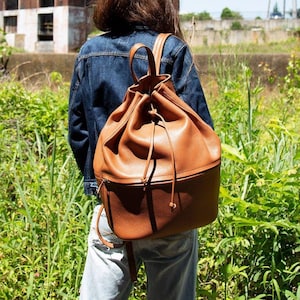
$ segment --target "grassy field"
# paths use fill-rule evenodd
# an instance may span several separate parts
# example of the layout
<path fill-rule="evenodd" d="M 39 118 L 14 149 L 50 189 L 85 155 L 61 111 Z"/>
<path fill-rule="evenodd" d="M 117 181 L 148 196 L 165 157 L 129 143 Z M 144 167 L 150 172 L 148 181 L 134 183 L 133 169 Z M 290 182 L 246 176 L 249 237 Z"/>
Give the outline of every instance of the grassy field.
<path fill-rule="evenodd" d="M 220 207 L 218 219 L 212 224 L 199 230 L 199 251 L 197 299 L 232 299 L 236 300 L 273 299 L 300 300 L 300 192 L 299 188 L 300 166 L 300 61 L 298 49 L 294 46 L 287 71 L 287 76 L 263 85 L 244 62 L 233 66 L 224 64 L 215 66 L 215 78 L 204 86 L 215 125 L 215 129 L 222 141 L 222 178 L 220 194 Z M 0 134 L 1 138 L 0 151 L 0 227 L 0 299 L 77 299 L 86 254 L 86 240 L 94 199 L 83 195 L 81 177 L 77 169 L 67 142 L 67 129 L 68 83 L 64 83 L 57 72 L 49 75 L 49 84 L 43 88 L 29 88 L 14 80 L 2 77 L 0 89 Z M 145 275 L 141 268 L 139 278 L 130 299 L 145 299 Z"/>
<path fill-rule="evenodd" d="M 221 54 L 219 53 L 226 54 L 258 54 L 265 53 L 275 54 L 290 53 L 293 49 L 299 51 L 299 39 L 291 38 L 284 43 L 280 42 L 279 43 L 257 44 L 251 44 L 247 43 L 235 45 L 228 45 L 210 46 L 192 47 L 193 52 L 196 54 Z"/>

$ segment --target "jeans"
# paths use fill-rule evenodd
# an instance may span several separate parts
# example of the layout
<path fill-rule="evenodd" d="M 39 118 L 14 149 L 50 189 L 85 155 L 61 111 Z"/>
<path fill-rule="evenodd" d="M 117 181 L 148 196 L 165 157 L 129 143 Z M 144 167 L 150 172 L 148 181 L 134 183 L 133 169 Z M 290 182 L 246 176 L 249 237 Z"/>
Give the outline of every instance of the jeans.
<path fill-rule="evenodd" d="M 197 230 L 193 230 L 160 239 L 145 239 L 133 241 L 133 251 L 137 268 L 144 262 L 147 279 L 147 299 L 152 300 L 168 299 L 177 300 L 195 300 L 196 276 L 198 256 L 198 247 Z M 97 215 L 99 208 L 99 204 L 95 208 L 88 240 L 88 252 L 81 286 L 80 295 L 80 300 L 100 300 L 119 299 L 123 300 L 128 299 L 132 286 L 127 259 L 126 247 L 110 249 L 101 243 L 95 230 Z M 121 242 L 112 232 L 107 222 L 105 212 L 103 211 L 100 221 L 99 227 L 103 237 L 112 242 L 117 243 Z"/>

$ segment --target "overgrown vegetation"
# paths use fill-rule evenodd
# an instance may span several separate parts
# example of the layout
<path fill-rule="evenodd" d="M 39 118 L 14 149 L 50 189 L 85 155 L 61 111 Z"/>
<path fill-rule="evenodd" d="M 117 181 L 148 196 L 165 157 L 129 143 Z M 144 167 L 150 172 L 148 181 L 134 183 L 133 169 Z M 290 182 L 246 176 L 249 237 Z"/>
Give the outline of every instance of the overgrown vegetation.
<path fill-rule="evenodd" d="M 300 78 L 300 56 L 292 54 L 286 78 L 281 78 L 278 91 L 269 98 L 265 96 L 264 87 L 257 78 L 253 78 L 252 73 L 245 63 L 234 66 L 223 64 L 215 66 L 218 97 L 213 99 L 208 98 L 216 129 L 223 143 L 222 180 L 220 195 L 220 210 L 218 220 L 209 226 L 199 230 L 199 254 L 197 299 L 281 299 L 300 300 L 300 207 L 299 203 L 300 153 Z M 94 199 L 83 195 L 81 178 L 67 143 L 67 111 L 68 85 L 63 83 L 58 73 L 50 75 L 51 85 L 37 90 L 27 88 L 20 83 L 12 80 L 3 81 L 0 88 L 0 133 L 1 137 L 0 152 L 0 174 L 2 179 L 0 183 L 0 240 L 0 299 L 77 299 L 86 251 L 86 240 Z M 145 299 L 145 279 L 142 268 L 139 280 L 133 291 L 131 299 Z"/>
<path fill-rule="evenodd" d="M 221 137 L 223 145 L 223 162 L 220 204 L 220 215 L 217 223 L 200 230 L 199 291 L 200 299 L 299 299 L 300 295 L 300 188 L 299 183 L 300 175 L 299 118 L 300 109 L 299 104 L 299 66 L 300 58 L 293 54 L 288 68 L 288 75 L 282 79 L 281 92 L 269 99 L 262 96 L 263 88 L 252 76 L 251 70 L 243 63 L 235 72 L 228 72 L 229 66 L 224 65 L 217 67 L 218 75 L 219 98 L 212 105 L 216 129 Z"/>
<path fill-rule="evenodd" d="M 1 29 L 0 30 L 0 76 L 1 76 L 5 75 L 7 71 L 7 67 L 9 60 L 9 58 L 12 53 L 13 48 L 9 46 L 6 41 L 6 36 L 5 32 Z"/>
<path fill-rule="evenodd" d="M 1 236 L 0 255 L 1 259 L 0 270 L 1 277 L 0 294 L 0 299 L 74 299 L 78 292 L 80 279 L 85 253 L 85 234 L 88 229 L 89 200 L 82 197 L 80 180 L 66 141 L 67 127 L 66 121 L 67 107 L 67 87 L 60 83 L 55 85 L 55 73 L 52 82 L 52 89 L 45 88 L 36 92 L 28 90 L 17 82 L 8 82 L 2 83 L 0 91 L 0 111 L 1 115 L 0 132 L 2 140 L 0 154 L 1 165 L 0 170 L 1 177 L 0 190 L 1 199 L 0 212 Z"/>

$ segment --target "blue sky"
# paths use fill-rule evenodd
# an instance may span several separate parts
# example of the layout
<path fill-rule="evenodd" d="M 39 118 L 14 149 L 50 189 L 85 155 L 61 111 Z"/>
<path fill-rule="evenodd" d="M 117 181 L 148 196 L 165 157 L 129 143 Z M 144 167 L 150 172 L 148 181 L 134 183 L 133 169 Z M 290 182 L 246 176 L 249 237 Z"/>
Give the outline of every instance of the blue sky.
<path fill-rule="evenodd" d="M 257 16 L 266 17 L 268 8 L 268 0 L 212 0 L 180 0 L 180 7 L 181 13 L 192 12 L 201 12 L 206 11 L 210 13 L 213 18 L 218 18 L 223 8 L 227 7 L 234 11 L 240 12 L 245 18 L 254 18 Z M 279 11 L 283 12 L 283 0 L 271 0 L 270 10 L 272 11 L 277 1 L 279 10 Z M 286 0 L 286 11 L 289 12 L 292 8 L 292 0 Z M 299 8 L 300 1 L 298 0 L 298 4 L 297 8 Z"/>

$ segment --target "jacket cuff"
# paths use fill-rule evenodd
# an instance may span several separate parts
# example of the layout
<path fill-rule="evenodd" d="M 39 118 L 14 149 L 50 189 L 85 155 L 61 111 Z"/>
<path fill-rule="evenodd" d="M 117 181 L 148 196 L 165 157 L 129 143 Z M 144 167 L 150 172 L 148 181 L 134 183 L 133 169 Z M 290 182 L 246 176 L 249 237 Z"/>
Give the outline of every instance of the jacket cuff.
<path fill-rule="evenodd" d="M 98 185 L 95 179 L 90 179 L 92 180 L 84 180 L 84 193 L 87 195 L 93 195 L 97 196 L 97 193 Z"/>

